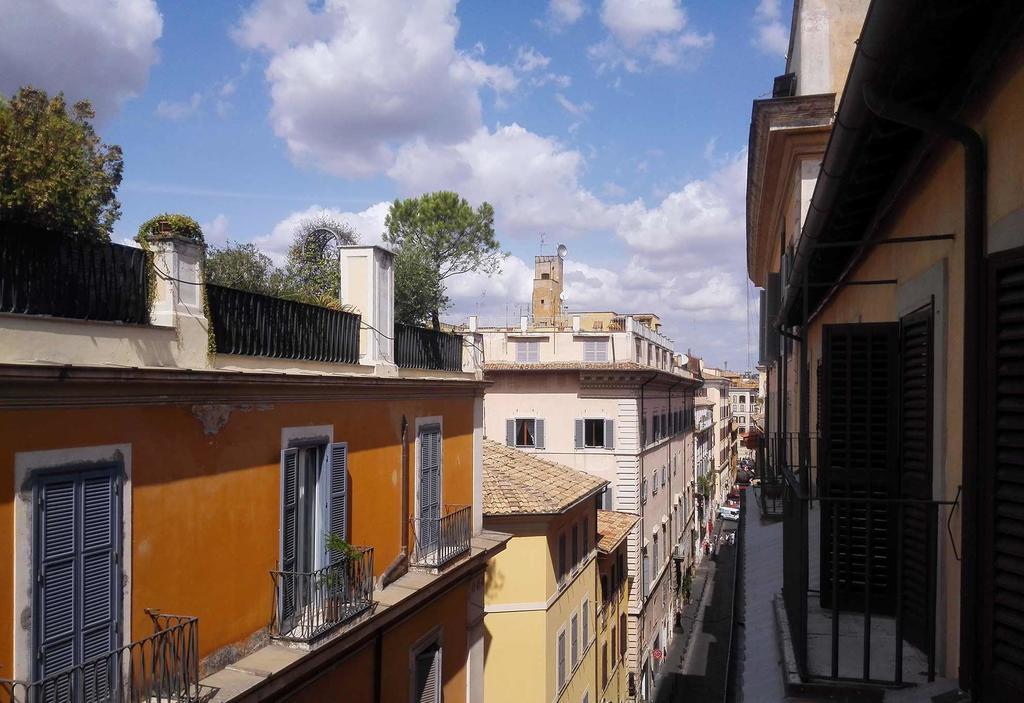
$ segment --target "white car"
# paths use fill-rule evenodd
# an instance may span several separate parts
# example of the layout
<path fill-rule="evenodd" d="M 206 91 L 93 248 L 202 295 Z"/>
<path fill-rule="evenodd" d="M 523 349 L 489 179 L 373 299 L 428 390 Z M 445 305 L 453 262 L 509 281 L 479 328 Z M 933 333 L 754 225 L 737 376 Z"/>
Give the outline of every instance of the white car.
<path fill-rule="evenodd" d="M 718 508 L 718 513 L 721 518 L 725 520 L 738 521 L 740 516 L 739 508 L 723 505 Z"/>

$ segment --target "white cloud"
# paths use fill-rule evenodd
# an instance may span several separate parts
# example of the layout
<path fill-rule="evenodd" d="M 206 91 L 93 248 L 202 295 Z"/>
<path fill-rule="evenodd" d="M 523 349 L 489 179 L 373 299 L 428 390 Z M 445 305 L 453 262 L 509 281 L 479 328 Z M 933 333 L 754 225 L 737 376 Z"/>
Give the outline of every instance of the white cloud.
<path fill-rule="evenodd" d="M 163 100 L 159 102 L 156 109 L 156 113 L 160 118 L 176 121 L 189 117 L 197 112 L 202 102 L 202 97 L 200 93 L 193 93 L 191 97 L 188 101 L 171 101 Z"/>
<path fill-rule="evenodd" d="M 549 0 L 547 10 L 547 26 L 551 29 L 557 31 L 565 27 L 576 23 L 582 16 L 586 10 L 582 0 Z"/>
<path fill-rule="evenodd" d="M 212 221 L 200 225 L 202 229 L 206 243 L 211 246 L 224 246 L 228 239 L 229 220 L 227 216 L 222 213 L 216 215 Z"/>
<path fill-rule="evenodd" d="M 457 191 L 473 203 L 488 201 L 495 206 L 499 236 L 532 236 L 543 230 L 570 235 L 583 233 L 610 224 L 604 204 L 581 185 L 579 180 L 583 169 L 583 156 L 577 151 L 567 148 L 553 138 L 539 136 L 514 123 L 492 131 L 482 127 L 469 139 L 456 144 L 440 146 L 421 140 L 403 147 L 389 175 L 396 181 L 403 193 L 414 194 L 443 188 Z"/>
<path fill-rule="evenodd" d="M 785 56 L 788 51 L 789 39 L 789 28 L 783 23 L 780 0 L 760 0 L 754 15 L 755 36 L 752 43 L 766 54 L 777 56 Z"/>
<path fill-rule="evenodd" d="M 325 215 L 339 222 L 349 224 L 358 235 L 361 244 L 381 244 L 385 218 L 388 213 L 391 203 L 383 200 L 359 212 L 344 211 L 313 205 L 303 210 L 292 212 L 274 226 L 270 233 L 253 239 L 257 246 L 271 257 L 279 265 L 283 263 L 288 248 L 293 241 L 295 229 L 301 221 L 320 215 Z"/>
<path fill-rule="evenodd" d="M 285 140 L 293 159 L 345 177 L 369 177 L 383 172 L 392 166 L 397 148 L 410 140 L 425 139 L 438 144 L 453 144 L 472 135 L 481 123 L 480 86 L 488 86 L 500 93 L 515 88 L 516 79 L 510 68 L 489 64 L 457 50 L 453 44 L 459 27 L 454 0 L 438 0 L 383 3 L 372 0 L 328 0 L 322 9 L 312 10 L 307 6 L 279 0 L 263 0 L 245 14 L 233 33 L 240 45 L 269 53 L 266 76 L 271 88 L 271 124 L 276 134 Z"/>
<path fill-rule="evenodd" d="M 607 38 L 588 47 L 588 56 L 600 72 L 622 69 L 633 74 L 651 66 L 673 67 L 692 66 L 699 60 L 701 52 L 711 47 L 715 36 L 710 32 L 703 34 L 688 28 L 688 17 L 679 0 L 604 0 L 601 11 L 601 20 L 610 33 Z"/>
<path fill-rule="evenodd" d="M 518 50 L 515 65 L 517 70 L 525 72 L 530 72 L 547 67 L 550 62 L 550 58 L 542 54 L 532 47 L 521 46 Z"/>
<path fill-rule="evenodd" d="M 581 103 L 574 103 L 561 93 L 556 93 L 555 98 L 556 102 L 567 112 L 578 117 L 583 117 L 587 114 L 592 111 L 593 107 L 590 103 L 585 101 Z"/>
<path fill-rule="evenodd" d="M 156 44 L 162 33 L 162 19 L 154 0 L 35 0 L 31 3 L 1 0 L 0 12 L 0 93 L 11 95 L 21 86 L 30 85 L 54 93 L 63 91 L 69 102 L 89 99 L 100 119 L 109 118 L 117 112 L 124 101 L 139 94 L 145 88 L 150 68 L 159 59 Z"/>

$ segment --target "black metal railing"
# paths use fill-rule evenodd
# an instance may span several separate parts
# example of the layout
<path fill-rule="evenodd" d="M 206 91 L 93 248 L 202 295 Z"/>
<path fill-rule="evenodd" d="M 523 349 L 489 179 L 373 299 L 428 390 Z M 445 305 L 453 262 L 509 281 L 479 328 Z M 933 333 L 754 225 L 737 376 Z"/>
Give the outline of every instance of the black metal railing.
<path fill-rule="evenodd" d="M 194 617 L 161 614 L 154 611 L 147 611 L 154 623 L 154 634 L 108 653 L 88 660 L 80 665 L 60 673 L 32 683 L 0 680 L 0 703 L 143 703 L 199 701 L 202 693 L 199 683 L 198 619 Z"/>
<path fill-rule="evenodd" d="M 219 353 L 265 357 L 356 364 L 359 360 L 359 338 L 360 318 L 357 314 L 216 285 L 207 283 L 205 288 L 215 351 Z"/>
<path fill-rule="evenodd" d="M 338 625 L 351 619 L 369 609 L 373 603 L 373 547 L 357 547 L 348 555 L 344 556 L 336 563 L 312 572 L 291 572 L 271 571 L 274 584 L 274 598 L 270 632 L 271 636 L 292 641 L 308 642 Z"/>
<path fill-rule="evenodd" d="M 462 359 L 463 339 L 461 335 L 437 331 L 425 328 L 396 323 L 394 327 L 394 344 L 395 364 L 402 368 L 413 368 L 450 371 L 462 371 Z"/>
<path fill-rule="evenodd" d="M 414 566 L 438 568 L 455 558 L 469 551 L 472 534 L 472 506 L 445 505 L 443 515 L 439 518 L 411 518 L 414 537 L 414 546 L 411 562 Z"/>
<path fill-rule="evenodd" d="M 756 452 L 756 469 L 759 485 L 756 493 L 762 514 L 766 518 L 783 518 L 784 508 L 783 498 L 786 482 L 782 467 L 798 465 L 801 454 L 801 444 L 805 443 L 810 447 L 807 471 L 809 486 L 813 486 L 816 470 L 813 460 L 818 440 L 816 433 L 803 434 L 793 432 L 785 433 L 776 432 L 762 436 Z M 794 473 L 800 473 L 799 469 L 793 468 Z"/>
<path fill-rule="evenodd" d="M 5 224 L 0 230 L 0 312 L 140 324 L 148 324 L 150 319 L 151 256 L 142 249 L 110 243 L 103 244 L 78 241 L 47 231 Z"/>
<path fill-rule="evenodd" d="M 948 534 L 952 548 L 956 549 L 949 522 L 958 500 L 918 499 L 849 487 L 843 492 L 816 495 L 809 489 L 813 468 L 805 452 L 812 444 L 809 436 L 777 436 L 776 457 L 787 456 L 792 463 L 778 463 L 773 467 L 783 484 L 783 600 L 798 668 L 803 679 L 894 686 L 933 681 L 936 675 L 936 601 L 939 535 Z M 810 633 L 814 633 L 814 646 L 809 646 Z M 795 445 L 804 447 L 786 455 Z"/>

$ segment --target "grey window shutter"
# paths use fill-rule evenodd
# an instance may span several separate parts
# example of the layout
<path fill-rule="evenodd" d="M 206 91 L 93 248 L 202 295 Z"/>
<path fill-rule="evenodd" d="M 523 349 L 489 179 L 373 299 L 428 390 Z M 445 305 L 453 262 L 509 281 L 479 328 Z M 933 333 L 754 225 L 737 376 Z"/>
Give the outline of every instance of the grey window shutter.
<path fill-rule="evenodd" d="M 71 475 L 64 474 L 47 477 L 39 484 L 36 511 L 37 576 L 36 627 L 36 679 L 51 676 L 90 659 L 110 652 L 116 647 L 119 633 L 121 577 L 119 467 L 111 466 Z M 88 678 L 86 694 L 102 699 L 113 689 L 112 672 L 101 668 Z"/>
<path fill-rule="evenodd" d="M 432 425 L 422 429 L 420 433 L 420 494 L 419 499 L 420 535 L 421 545 L 424 549 L 431 550 L 435 547 L 438 539 L 439 520 L 441 516 L 441 477 L 440 472 L 441 450 L 441 434 L 439 425 Z"/>
<path fill-rule="evenodd" d="M 280 552 L 281 556 L 280 571 L 285 572 L 294 572 L 297 564 L 297 521 L 298 499 L 298 449 L 290 448 L 281 451 L 281 511 Z M 285 578 L 281 580 L 282 586 L 281 591 L 278 595 L 279 619 L 282 631 L 290 630 L 292 626 L 291 621 L 295 614 L 296 599 L 294 579 Z"/>
<path fill-rule="evenodd" d="M 545 420 L 539 418 L 535 420 L 535 445 L 537 449 L 545 449 Z"/>
<path fill-rule="evenodd" d="M 350 539 L 347 528 L 348 522 L 348 476 L 347 443 L 334 443 L 329 445 L 330 467 L 328 522 L 329 532 L 338 536 L 345 540 Z M 330 558 L 330 563 L 338 563 L 343 555 L 339 553 L 331 553 Z"/>
<path fill-rule="evenodd" d="M 416 656 L 415 667 L 415 696 L 414 700 L 418 703 L 440 703 L 441 677 L 441 653 L 439 648 L 435 646 L 427 649 Z"/>
<path fill-rule="evenodd" d="M 585 424 L 583 419 L 575 419 L 575 448 L 580 449 L 584 448 L 584 428 Z"/>
<path fill-rule="evenodd" d="M 506 444 L 513 447 L 516 445 L 515 438 L 515 419 L 506 419 Z"/>
<path fill-rule="evenodd" d="M 615 445 L 614 436 L 614 420 L 610 419 L 606 419 L 604 422 L 604 446 L 608 449 L 614 449 Z"/>

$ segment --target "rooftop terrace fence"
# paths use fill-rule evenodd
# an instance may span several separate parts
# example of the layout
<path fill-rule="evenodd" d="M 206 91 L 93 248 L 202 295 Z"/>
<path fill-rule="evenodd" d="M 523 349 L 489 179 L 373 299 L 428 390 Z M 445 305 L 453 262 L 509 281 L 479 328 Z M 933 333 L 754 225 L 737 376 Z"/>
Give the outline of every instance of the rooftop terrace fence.
<path fill-rule="evenodd" d="M 207 283 L 206 292 L 214 349 L 218 353 L 300 360 L 354 364 L 359 362 L 359 343 L 360 315 L 352 313 Z"/>
<path fill-rule="evenodd" d="M 139 324 L 148 324 L 150 319 L 150 293 L 153 274 L 150 253 L 138 248 L 110 243 L 93 243 L 78 241 L 59 234 L 31 227 L 5 223 L 0 226 L 0 312 Z"/>
<path fill-rule="evenodd" d="M 461 335 L 441 332 L 426 328 L 396 323 L 394 327 L 394 349 L 396 365 L 402 368 L 414 368 L 457 372 L 462 370 L 462 359 L 463 339 Z"/>

